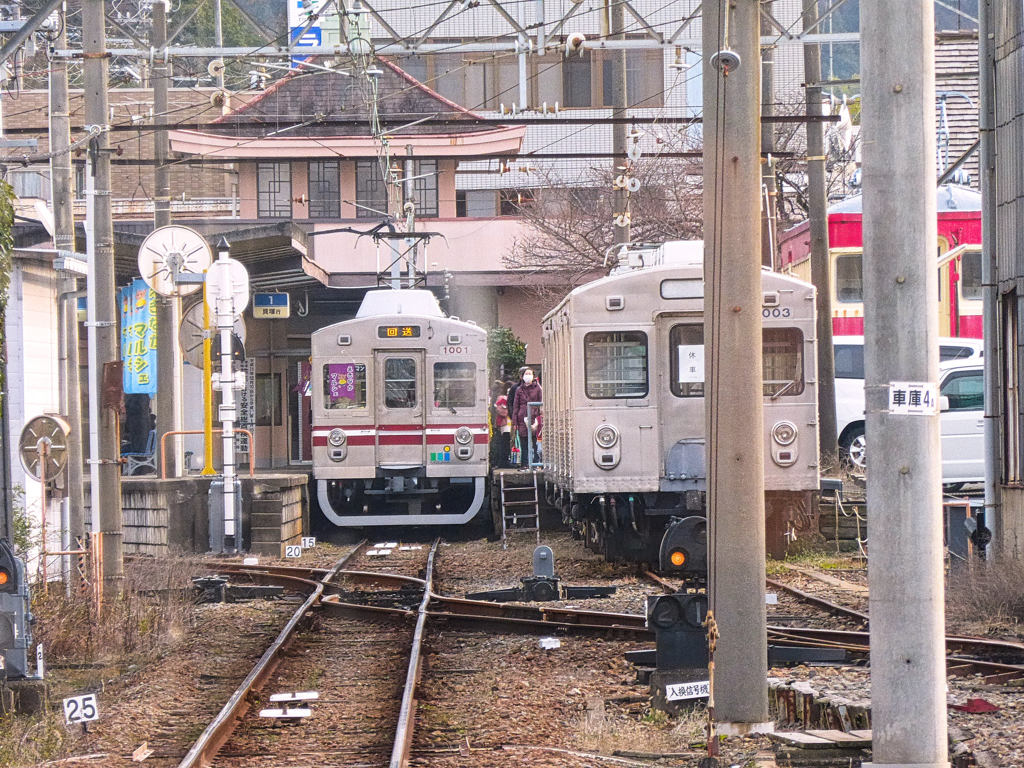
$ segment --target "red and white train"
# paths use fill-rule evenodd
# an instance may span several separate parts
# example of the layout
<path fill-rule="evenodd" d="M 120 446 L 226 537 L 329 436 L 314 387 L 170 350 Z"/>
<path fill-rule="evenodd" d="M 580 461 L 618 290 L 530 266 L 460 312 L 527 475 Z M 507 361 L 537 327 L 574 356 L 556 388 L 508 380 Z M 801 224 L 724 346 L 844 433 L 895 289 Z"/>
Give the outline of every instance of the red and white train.
<path fill-rule="evenodd" d="M 312 334 L 313 429 L 312 442 L 314 472 L 320 509 L 332 524 L 343 527 L 402 525 L 458 525 L 470 522 L 484 506 L 488 468 L 487 333 L 477 325 L 445 316 L 430 290 L 369 290 L 355 318 L 327 326 Z"/>
<path fill-rule="evenodd" d="M 982 338 L 981 241 L 981 195 L 976 190 L 957 185 L 942 185 L 937 188 L 937 267 L 939 271 L 939 327 L 941 336 Z M 833 331 L 834 335 L 864 335 L 863 281 L 862 198 L 858 195 L 836 203 L 828 209 L 828 223 L 832 293 Z M 810 247 L 809 222 L 804 222 L 781 234 L 779 269 L 810 282 Z"/>

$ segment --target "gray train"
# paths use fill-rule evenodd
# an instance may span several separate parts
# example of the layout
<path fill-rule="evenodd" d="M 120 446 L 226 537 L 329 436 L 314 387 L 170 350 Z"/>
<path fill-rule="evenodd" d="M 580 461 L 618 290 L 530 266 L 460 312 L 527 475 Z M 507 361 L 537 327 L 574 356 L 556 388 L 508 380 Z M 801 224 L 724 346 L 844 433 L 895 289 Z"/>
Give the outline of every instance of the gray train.
<path fill-rule="evenodd" d="M 548 500 L 584 535 L 588 546 L 608 558 L 661 564 L 664 570 L 681 570 L 702 560 L 706 482 L 705 459 L 705 348 L 703 267 L 699 256 L 673 258 L 668 244 L 656 253 L 656 265 L 628 268 L 575 289 L 543 319 L 544 466 Z M 814 286 L 789 276 L 763 271 L 763 330 L 764 424 L 751 429 L 751 438 L 764 440 L 767 540 L 776 553 L 813 519 L 819 484 Z"/>

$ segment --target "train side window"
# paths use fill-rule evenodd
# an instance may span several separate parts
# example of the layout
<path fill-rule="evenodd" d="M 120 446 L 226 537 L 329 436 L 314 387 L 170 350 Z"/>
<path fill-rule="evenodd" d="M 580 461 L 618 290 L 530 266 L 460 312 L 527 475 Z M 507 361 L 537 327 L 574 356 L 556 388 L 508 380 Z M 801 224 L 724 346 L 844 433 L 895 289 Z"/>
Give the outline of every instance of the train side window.
<path fill-rule="evenodd" d="M 417 403 L 416 362 L 413 358 L 386 358 L 385 363 L 384 377 L 385 397 L 385 408 L 414 408 Z"/>
<path fill-rule="evenodd" d="M 839 302 L 863 302 L 863 265 L 862 254 L 849 254 L 835 257 L 835 267 L 836 271 L 835 284 L 836 297 Z"/>
<path fill-rule="evenodd" d="M 671 387 L 672 394 L 678 397 L 704 397 L 704 371 L 705 367 L 704 350 L 704 330 L 702 325 L 692 324 L 680 324 L 672 327 L 669 338 Z"/>
<path fill-rule="evenodd" d="M 366 365 L 351 363 L 331 363 L 323 366 L 323 379 L 324 407 L 329 410 L 338 409 L 364 408 L 366 404 L 367 393 L 366 380 Z"/>
<path fill-rule="evenodd" d="M 977 251 L 966 251 L 961 255 L 960 278 L 960 289 L 963 300 L 982 300 L 981 253 Z"/>
<path fill-rule="evenodd" d="M 839 344 L 834 346 L 834 357 L 835 379 L 864 379 L 864 347 L 858 344 L 851 345 Z"/>
<path fill-rule="evenodd" d="M 780 396 L 790 396 L 802 394 L 804 389 L 803 360 L 803 334 L 798 328 L 763 328 L 762 333 L 763 377 L 763 395 L 773 399 Z"/>
<path fill-rule="evenodd" d="M 948 398 L 950 411 L 982 410 L 984 406 L 984 383 L 982 371 L 978 370 L 951 374 L 943 383 L 939 394 Z"/>
<path fill-rule="evenodd" d="M 629 398 L 645 397 L 648 392 L 648 346 L 646 333 L 638 331 L 597 331 L 588 333 L 584 336 L 584 372 L 586 396 L 591 399 Z"/>
<path fill-rule="evenodd" d="M 442 409 L 465 407 L 472 407 L 476 402 L 476 374 L 477 368 L 475 363 L 455 362 L 439 362 L 434 364 L 433 370 L 434 386 L 434 407 Z"/>

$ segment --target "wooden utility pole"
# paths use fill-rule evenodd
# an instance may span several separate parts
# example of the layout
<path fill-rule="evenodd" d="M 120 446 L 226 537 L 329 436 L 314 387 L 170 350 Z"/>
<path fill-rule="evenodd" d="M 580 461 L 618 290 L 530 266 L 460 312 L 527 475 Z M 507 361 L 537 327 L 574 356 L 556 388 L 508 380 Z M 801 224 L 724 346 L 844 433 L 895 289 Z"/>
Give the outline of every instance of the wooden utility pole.
<path fill-rule="evenodd" d="M 810 118 L 806 124 L 808 167 L 808 204 L 811 266 L 811 281 L 817 289 L 816 298 L 817 369 L 819 416 L 818 432 L 821 463 L 826 466 L 834 464 L 837 457 L 837 425 L 835 407 L 835 377 L 831 303 L 832 283 L 829 253 L 823 124 L 818 118 L 821 113 L 822 89 L 816 85 L 821 81 L 820 44 L 804 44 L 805 93 L 807 114 Z M 816 4 L 812 3 L 806 6 L 803 22 L 804 30 L 812 29 L 818 17 Z"/>
<path fill-rule="evenodd" d="M 714 699 L 716 717 L 739 733 L 768 726 L 765 572 L 764 452 L 763 446 L 761 229 L 760 206 L 760 84 L 759 13 L 757 0 L 704 0 L 703 15 L 704 171 L 706 360 L 711 361 L 706 376 L 710 589 L 710 602 L 720 633 L 715 659 Z"/>
<path fill-rule="evenodd" d="M 157 300 L 157 361 L 158 365 L 157 436 L 182 429 L 180 356 L 177 343 L 180 299 L 161 295 Z M 167 3 L 163 0 L 155 0 L 152 5 L 151 30 L 151 43 L 155 52 L 151 76 L 154 102 L 154 121 L 163 127 L 167 122 L 169 81 L 171 72 L 165 53 L 167 42 Z M 169 151 L 169 138 L 166 128 L 161 127 L 154 130 L 154 223 L 156 228 L 171 224 L 170 195 L 170 173 L 167 163 Z M 178 476 L 178 437 L 166 441 L 159 440 L 160 450 L 168 453 L 166 464 L 172 477 Z"/>
<path fill-rule="evenodd" d="M 76 547 L 75 539 L 84 535 L 83 448 L 79 351 L 79 328 L 75 293 L 78 287 L 77 278 L 65 278 L 60 281 L 62 331 L 64 340 L 63 379 L 62 395 L 64 413 L 71 428 L 67 443 L 67 493 L 69 509 L 68 530 L 72 550 Z M 59 251 L 76 252 L 73 206 L 74 179 L 70 143 L 70 126 L 67 59 L 55 57 L 51 60 L 49 80 L 49 122 L 51 186 L 54 223 L 54 246 Z M 67 48 L 66 22 L 62 18 L 54 45 L 59 49 Z M 72 579 L 77 571 L 72 568 Z M 64 18 L 64 8 L 60 12 Z"/>
<path fill-rule="evenodd" d="M 92 370 L 90 385 L 97 388 L 104 379 L 107 365 L 118 360 L 113 231 L 110 198 L 111 166 L 108 127 L 108 102 L 109 68 L 106 50 L 104 0 L 83 0 L 82 11 L 83 30 L 85 119 L 88 125 L 103 127 L 89 144 L 94 187 L 93 220 L 90 225 L 94 240 L 93 251 L 96 284 L 95 293 L 88 300 L 95 302 L 95 325 L 96 359 L 100 370 Z M 91 489 L 92 518 L 99 521 L 98 539 L 101 554 L 103 594 L 110 596 L 120 594 L 123 578 L 122 516 L 120 472 L 119 403 L 104 402 L 100 410 L 98 450 L 90 457 L 90 462 L 98 462 L 98 481 Z"/>
<path fill-rule="evenodd" d="M 929 1 L 879 0 L 861 5 L 862 126 L 866 431 L 871 441 L 867 471 L 867 504 L 871 536 L 869 564 L 873 766 L 948 767 L 940 452 L 936 385 L 938 370 L 937 317 L 934 33 L 933 4 Z"/>

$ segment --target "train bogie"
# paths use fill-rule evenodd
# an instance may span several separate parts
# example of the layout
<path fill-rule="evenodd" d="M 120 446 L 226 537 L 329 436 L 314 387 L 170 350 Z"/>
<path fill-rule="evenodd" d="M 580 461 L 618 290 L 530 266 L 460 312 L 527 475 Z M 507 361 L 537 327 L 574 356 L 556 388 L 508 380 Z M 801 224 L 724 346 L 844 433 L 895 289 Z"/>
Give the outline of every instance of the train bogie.
<path fill-rule="evenodd" d="M 313 427 L 313 464 L 321 511 L 334 525 L 354 527 L 388 525 L 462 524 L 472 519 L 483 506 L 488 456 L 486 332 L 476 325 L 444 316 L 429 290 L 370 290 L 355 318 L 323 328 L 312 335 Z"/>

